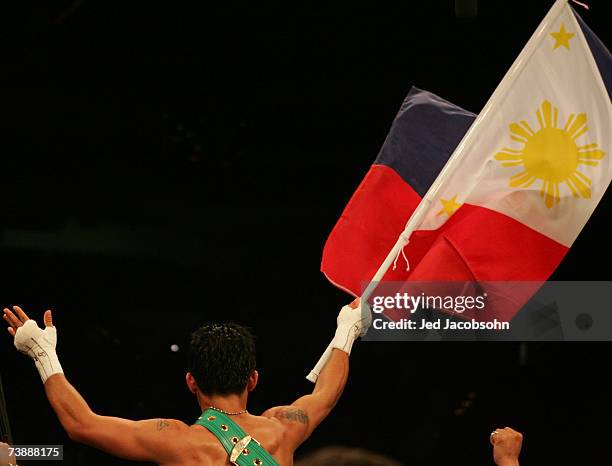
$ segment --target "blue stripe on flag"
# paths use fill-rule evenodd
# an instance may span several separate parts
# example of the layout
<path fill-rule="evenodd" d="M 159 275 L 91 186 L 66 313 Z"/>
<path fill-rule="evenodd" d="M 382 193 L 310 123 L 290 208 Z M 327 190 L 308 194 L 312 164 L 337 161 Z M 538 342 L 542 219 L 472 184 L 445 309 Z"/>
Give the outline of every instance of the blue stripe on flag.
<path fill-rule="evenodd" d="M 580 26 L 596 63 L 610 98 L 612 101 L 612 57 L 604 44 L 593 32 L 576 12 L 572 7 L 572 11 Z"/>
<path fill-rule="evenodd" d="M 423 197 L 474 120 L 476 115 L 461 108 L 429 92 L 412 87 L 404 101 L 393 123 L 390 131 L 375 162 L 393 168 L 421 197 Z"/>

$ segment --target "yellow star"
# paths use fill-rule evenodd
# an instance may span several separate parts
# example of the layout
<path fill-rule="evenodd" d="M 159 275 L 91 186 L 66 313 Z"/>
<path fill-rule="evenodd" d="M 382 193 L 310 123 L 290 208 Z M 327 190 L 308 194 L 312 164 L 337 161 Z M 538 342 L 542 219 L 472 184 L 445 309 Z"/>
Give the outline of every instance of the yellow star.
<path fill-rule="evenodd" d="M 570 45 L 569 40 L 576 34 L 570 33 L 565 30 L 564 24 L 562 24 L 559 31 L 550 33 L 551 36 L 555 39 L 555 43 L 553 49 L 554 50 L 563 45 L 566 49 L 570 50 Z"/>
<path fill-rule="evenodd" d="M 451 199 L 447 200 L 440 198 L 440 201 L 443 207 L 436 215 L 439 216 L 447 214 L 450 218 L 455 212 L 462 204 L 456 202 L 457 195 L 454 195 Z"/>

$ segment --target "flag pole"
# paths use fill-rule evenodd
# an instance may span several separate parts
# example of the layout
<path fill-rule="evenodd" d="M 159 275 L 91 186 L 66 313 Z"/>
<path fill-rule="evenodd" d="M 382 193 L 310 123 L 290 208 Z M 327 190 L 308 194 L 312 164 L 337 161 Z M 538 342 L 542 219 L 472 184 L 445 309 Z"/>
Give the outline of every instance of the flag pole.
<path fill-rule="evenodd" d="M 422 222 L 430 207 L 436 199 L 439 191 L 448 177 L 456 170 L 462 160 L 465 153 L 465 148 L 470 146 L 476 135 L 485 122 L 489 120 L 492 109 L 496 107 L 497 103 L 504 98 L 508 90 L 513 82 L 523 69 L 525 64 L 531 57 L 542 39 L 546 36 L 545 32 L 561 13 L 568 0 L 556 0 L 546 15 L 489 99 L 454 151 L 445 165 L 411 216 L 395 244 L 368 285 L 362 296 L 362 301 L 366 302 L 372 292 L 383 277 L 396 256 L 408 242 L 412 233 Z M 330 343 L 318 362 L 306 378 L 314 383 L 331 355 L 333 347 Z"/>

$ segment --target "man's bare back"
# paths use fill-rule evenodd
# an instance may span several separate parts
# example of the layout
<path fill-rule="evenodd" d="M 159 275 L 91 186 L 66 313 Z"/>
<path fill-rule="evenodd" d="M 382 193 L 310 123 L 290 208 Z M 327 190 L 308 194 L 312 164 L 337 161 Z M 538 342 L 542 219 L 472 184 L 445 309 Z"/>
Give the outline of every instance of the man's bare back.
<path fill-rule="evenodd" d="M 303 410 L 288 406 L 269 410 L 261 416 L 246 414 L 232 416 L 232 420 L 252 437 L 261 443 L 265 450 L 270 453 L 281 466 L 292 466 L 294 451 L 291 440 L 287 438 L 287 432 L 291 430 L 294 424 L 307 425 L 307 415 Z M 231 465 L 227 454 L 218 439 L 204 427 L 199 425 L 189 426 L 181 421 L 160 419 L 155 429 L 165 433 L 168 441 L 176 444 L 177 453 L 184 452 L 183 456 L 172 462 L 159 464 L 163 466 L 204 466 Z"/>

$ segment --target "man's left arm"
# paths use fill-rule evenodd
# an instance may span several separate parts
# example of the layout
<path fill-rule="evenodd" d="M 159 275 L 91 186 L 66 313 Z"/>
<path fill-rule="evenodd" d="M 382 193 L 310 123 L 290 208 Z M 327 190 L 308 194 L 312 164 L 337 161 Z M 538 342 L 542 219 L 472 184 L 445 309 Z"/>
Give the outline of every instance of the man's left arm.
<path fill-rule="evenodd" d="M 4 309 L 4 319 L 10 325 L 9 332 L 15 339 L 15 345 L 19 351 L 30 356 L 35 362 L 41 376 L 47 397 L 59 420 L 71 439 L 91 446 L 125 459 L 139 461 L 151 461 L 161 464 L 176 461 L 183 452 L 181 446 L 181 439 L 188 426 L 178 420 L 158 419 L 136 421 L 99 415 L 93 412 L 84 399 L 65 377 L 55 350 L 56 338 L 56 330 L 53 325 L 51 312 L 47 311 L 44 316 L 45 330 L 40 329 L 36 323 L 28 318 L 21 308 L 14 306 L 12 311 Z"/>

